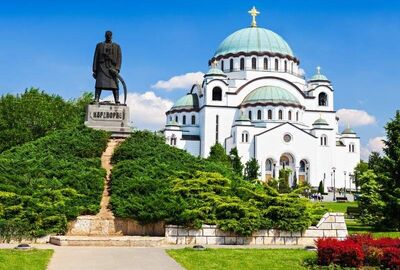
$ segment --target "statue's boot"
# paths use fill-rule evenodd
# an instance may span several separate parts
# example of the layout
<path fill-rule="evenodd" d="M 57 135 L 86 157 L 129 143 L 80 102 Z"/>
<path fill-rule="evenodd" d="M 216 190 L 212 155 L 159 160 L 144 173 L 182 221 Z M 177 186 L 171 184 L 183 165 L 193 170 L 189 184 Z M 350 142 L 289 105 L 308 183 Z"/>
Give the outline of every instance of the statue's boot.
<path fill-rule="evenodd" d="M 101 89 L 96 89 L 95 92 L 95 103 L 99 103 L 99 101 L 101 94 Z"/>
<path fill-rule="evenodd" d="M 119 90 L 117 89 L 118 90 L 113 90 L 114 99 L 116 104 L 120 104 L 119 99 Z"/>

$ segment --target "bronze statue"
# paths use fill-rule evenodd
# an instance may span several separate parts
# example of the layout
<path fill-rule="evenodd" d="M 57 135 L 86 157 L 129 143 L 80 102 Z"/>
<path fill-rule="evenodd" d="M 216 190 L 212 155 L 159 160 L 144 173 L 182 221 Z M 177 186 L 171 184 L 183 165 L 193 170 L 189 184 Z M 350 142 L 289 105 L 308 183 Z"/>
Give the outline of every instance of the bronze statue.
<path fill-rule="evenodd" d="M 122 58 L 120 45 L 112 42 L 112 31 L 105 31 L 105 41 L 97 44 L 95 51 L 93 63 L 93 76 L 96 80 L 95 89 L 95 102 L 98 103 L 101 95 L 101 90 L 111 90 L 113 93 L 115 104 L 120 104 L 119 99 L 119 91 L 118 78 L 124 86 L 125 94 L 125 101 L 126 99 L 126 86 L 122 78 L 119 74 L 121 68 L 121 64 Z"/>

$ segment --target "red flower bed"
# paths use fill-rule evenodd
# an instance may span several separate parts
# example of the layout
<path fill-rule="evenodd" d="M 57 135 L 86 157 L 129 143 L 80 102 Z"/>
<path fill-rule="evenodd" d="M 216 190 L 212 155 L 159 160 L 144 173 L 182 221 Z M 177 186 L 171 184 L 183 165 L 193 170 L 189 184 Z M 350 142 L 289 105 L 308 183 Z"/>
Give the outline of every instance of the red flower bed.
<path fill-rule="evenodd" d="M 384 269 L 400 269 L 400 239 L 385 238 L 373 239 L 371 235 L 353 235 L 344 240 L 339 240 L 331 238 L 326 238 L 318 239 L 316 242 L 318 253 L 318 264 L 326 266 L 333 264 L 345 267 L 360 267 L 364 265 L 371 266 L 378 266 Z"/>

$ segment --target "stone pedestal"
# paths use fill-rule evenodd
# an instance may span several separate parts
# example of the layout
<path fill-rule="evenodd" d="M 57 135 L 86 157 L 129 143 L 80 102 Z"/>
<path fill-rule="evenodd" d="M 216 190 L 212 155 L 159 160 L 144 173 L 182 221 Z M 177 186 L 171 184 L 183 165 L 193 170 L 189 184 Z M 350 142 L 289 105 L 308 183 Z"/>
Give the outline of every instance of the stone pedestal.
<path fill-rule="evenodd" d="M 112 133 L 112 137 L 128 137 L 131 132 L 131 128 L 129 126 L 129 107 L 125 105 L 119 105 L 103 103 L 97 104 L 91 104 L 87 106 L 86 111 L 85 126 L 96 129 L 108 131 Z"/>

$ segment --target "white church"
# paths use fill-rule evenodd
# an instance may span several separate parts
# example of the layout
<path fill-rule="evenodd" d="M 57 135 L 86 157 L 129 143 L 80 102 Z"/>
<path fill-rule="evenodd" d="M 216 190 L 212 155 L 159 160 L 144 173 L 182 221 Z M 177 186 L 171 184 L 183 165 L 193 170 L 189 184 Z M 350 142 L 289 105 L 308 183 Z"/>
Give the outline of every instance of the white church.
<path fill-rule="evenodd" d="M 222 41 L 209 62 L 210 68 L 201 84 L 195 84 L 186 95 L 176 101 L 172 108 L 166 112 L 166 125 L 164 131 L 167 143 L 182 149 L 196 156 L 207 157 L 212 146 L 216 143 L 222 144 L 228 154 L 232 148 L 236 147 L 243 164 L 254 157 L 260 165 L 260 178 L 264 181 L 277 177 L 280 169 L 289 167 L 292 171 L 289 184 L 293 186 L 295 179 L 299 182 L 307 181 L 313 186 L 317 186 L 323 180 L 325 187 L 350 188 L 353 170 L 360 160 L 360 139 L 350 127 L 340 132 L 334 104 L 334 90 L 330 80 L 317 68 L 316 74 L 308 79 L 304 77 L 304 72 L 299 66 L 300 62 L 286 41 L 280 36 L 270 30 L 256 26 L 256 17 L 259 13 L 254 7 L 249 12 L 253 19 L 250 27 L 241 29 L 233 33 Z"/>

